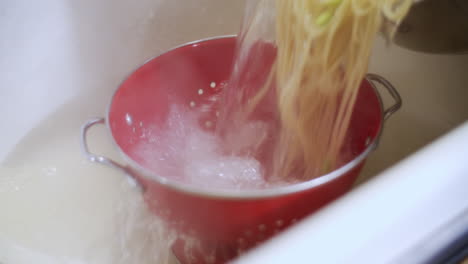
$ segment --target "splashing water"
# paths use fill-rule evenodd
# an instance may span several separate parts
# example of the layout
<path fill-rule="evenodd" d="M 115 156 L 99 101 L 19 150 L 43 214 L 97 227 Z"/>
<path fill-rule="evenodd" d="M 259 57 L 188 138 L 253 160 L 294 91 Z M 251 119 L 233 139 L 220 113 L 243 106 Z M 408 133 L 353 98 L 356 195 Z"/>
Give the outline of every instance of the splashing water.
<path fill-rule="evenodd" d="M 140 263 L 159 263 L 164 264 L 173 263 L 170 247 L 176 238 L 176 234 L 168 229 L 166 223 L 149 211 L 139 190 L 124 182 L 121 187 L 125 195 L 126 199 L 120 200 L 116 212 L 116 235 L 114 244 L 111 253 L 111 263 L 119 264 Z"/>
<path fill-rule="evenodd" d="M 161 176 L 194 186 L 208 188 L 234 189 L 239 190 L 264 188 L 269 185 L 263 176 L 263 168 L 260 162 L 251 154 L 256 152 L 263 140 L 267 136 L 269 127 L 266 123 L 258 121 L 247 122 L 233 133 L 228 133 L 223 139 L 199 125 L 200 113 L 186 109 L 181 106 L 172 106 L 167 118 L 165 126 L 159 129 L 155 126 L 150 126 L 145 130 L 144 138 L 131 152 L 138 162 L 151 171 Z"/>

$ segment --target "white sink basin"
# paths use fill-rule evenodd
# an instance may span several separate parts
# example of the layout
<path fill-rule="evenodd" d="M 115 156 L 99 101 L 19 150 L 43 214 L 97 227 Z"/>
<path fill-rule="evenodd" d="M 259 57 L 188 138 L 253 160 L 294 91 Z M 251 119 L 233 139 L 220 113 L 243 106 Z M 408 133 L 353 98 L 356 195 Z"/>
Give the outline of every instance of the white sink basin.
<path fill-rule="evenodd" d="M 79 127 L 88 118 L 103 115 L 112 93 L 123 77 L 139 64 L 175 45 L 210 36 L 236 33 L 241 19 L 243 1 L 221 0 L 152 0 L 130 1 L 126 0 L 76 1 L 47 0 L 40 3 L 23 0 L 8 0 L 0 3 L 0 33 L 7 37 L 1 43 L 0 77 L 3 81 L 0 91 L 0 112 L 2 116 L 0 148 L 0 215 L 0 264 L 32 263 L 110 263 L 112 250 L 119 247 L 113 233 L 119 226 L 115 208 L 125 199 L 138 200 L 138 195 L 124 186 L 123 175 L 109 169 L 88 163 L 81 155 L 78 142 Z M 403 108 L 388 121 L 379 148 L 370 158 L 360 180 L 364 181 L 445 133 L 467 119 L 468 77 L 468 55 L 446 56 L 417 53 L 396 47 L 387 48 L 379 39 L 372 59 L 371 72 L 378 73 L 392 82 L 404 98 Z M 117 158 L 104 129 L 91 134 L 96 151 Z M 137 238 L 141 228 L 134 231 Z"/>

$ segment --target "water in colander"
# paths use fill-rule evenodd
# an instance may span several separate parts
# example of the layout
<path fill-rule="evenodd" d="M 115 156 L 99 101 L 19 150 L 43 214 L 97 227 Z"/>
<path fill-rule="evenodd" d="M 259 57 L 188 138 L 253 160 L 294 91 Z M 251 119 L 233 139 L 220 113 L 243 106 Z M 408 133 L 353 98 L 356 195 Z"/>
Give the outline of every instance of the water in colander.
<path fill-rule="evenodd" d="M 259 121 L 246 122 L 233 133 L 228 133 L 222 138 L 210 129 L 216 121 L 202 121 L 203 113 L 184 106 L 172 106 L 164 127 L 151 126 L 145 127 L 142 135 L 142 139 L 131 152 L 137 161 L 147 169 L 157 175 L 187 184 L 204 188 L 241 189 L 255 189 L 265 187 L 269 185 L 263 176 L 264 168 L 252 153 L 256 153 L 260 144 L 268 134 L 270 127 L 265 122 Z"/>

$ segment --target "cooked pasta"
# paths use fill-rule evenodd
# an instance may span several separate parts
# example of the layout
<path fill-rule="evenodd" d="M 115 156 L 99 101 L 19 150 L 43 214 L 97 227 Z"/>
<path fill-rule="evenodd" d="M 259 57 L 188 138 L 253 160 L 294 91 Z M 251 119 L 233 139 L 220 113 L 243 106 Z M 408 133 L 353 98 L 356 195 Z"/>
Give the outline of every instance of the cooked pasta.
<path fill-rule="evenodd" d="M 293 174 L 298 178 L 307 179 L 327 173 L 338 165 L 340 151 L 346 138 L 347 132 L 360 84 L 368 69 L 368 63 L 375 37 L 384 25 L 391 25 L 393 30 L 408 12 L 412 2 L 411 0 L 261 0 L 259 5 L 265 5 L 269 1 L 274 1 L 276 13 L 275 20 L 275 45 L 277 49 L 276 59 L 271 71 L 269 80 L 275 83 L 278 107 L 281 123 L 281 134 L 274 158 L 274 175 L 283 177 Z M 254 107 L 272 86 L 266 83 L 250 101 L 250 110 Z M 386 36 L 391 38 L 394 32 L 388 31 Z M 262 12 L 261 7 L 256 12 Z"/>

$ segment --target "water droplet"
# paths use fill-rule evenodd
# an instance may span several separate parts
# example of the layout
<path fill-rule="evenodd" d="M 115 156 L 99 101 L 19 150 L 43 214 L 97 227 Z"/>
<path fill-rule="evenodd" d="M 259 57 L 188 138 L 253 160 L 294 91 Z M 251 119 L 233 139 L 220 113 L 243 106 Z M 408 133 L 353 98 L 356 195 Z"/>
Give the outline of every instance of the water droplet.
<path fill-rule="evenodd" d="M 210 87 L 212 88 L 216 88 L 216 82 L 211 82 Z"/>
<path fill-rule="evenodd" d="M 284 223 L 284 221 L 282 220 L 277 220 L 276 222 L 276 226 L 281 227 Z"/>
<path fill-rule="evenodd" d="M 141 120 L 139 124 L 141 128 L 142 126 L 143 128 L 143 122 Z"/>
<path fill-rule="evenodd" d="M 204 93 L 203 89 L 199 89 L 198 92 L 199 95 L 202 95 Z"/>
<path fill-rule="evenodd" d="M 196 106 L 196 103 L 193 101 L 190 102 L 190 107 L 192 107 L 192 108 Z"/>
<path fill-rule="evenodd" d="M 207 121 L 206 120 L 205 125 L 207 128 L 211 128 L 213 126 L 213 122 L 211 121 Z"/>
<path fill-rule="evenodd" d="M 266 229 L 266 225 L 264 224 L 260 224 L 258 227 L 259 231 L 264 232 Z"/>
<path fill-rule="evenodd" d="M 132 125 L 133 121 L 131 116 L 128 112 L 125 116 L 125 119 L 128 125 Z"/>

